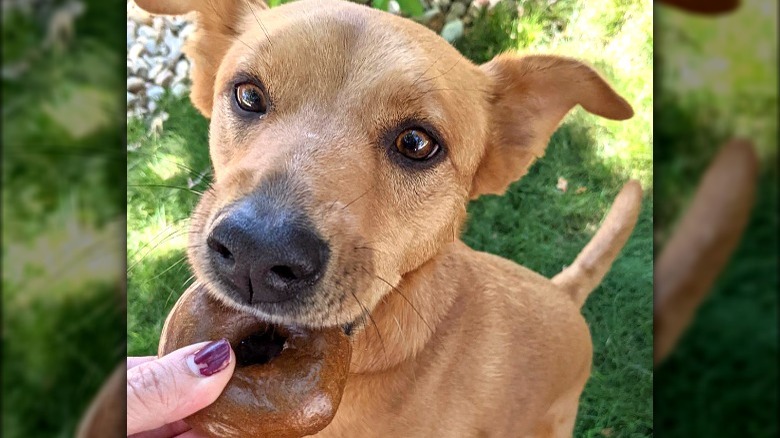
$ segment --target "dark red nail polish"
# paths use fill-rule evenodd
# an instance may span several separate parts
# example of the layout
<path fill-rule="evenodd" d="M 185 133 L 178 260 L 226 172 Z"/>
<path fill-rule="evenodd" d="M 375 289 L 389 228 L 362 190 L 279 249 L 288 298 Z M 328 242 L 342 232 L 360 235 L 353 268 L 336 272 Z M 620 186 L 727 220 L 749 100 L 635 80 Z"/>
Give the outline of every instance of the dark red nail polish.
<path fill-rule="evenodd" d="M 193 361 L 197 368 L 199 373 L 204 376 L 210 376 L 226 368 L 230 359 L 230 345 L 227 340 L 221 339 L 210 343 L 194 354 Z"/>

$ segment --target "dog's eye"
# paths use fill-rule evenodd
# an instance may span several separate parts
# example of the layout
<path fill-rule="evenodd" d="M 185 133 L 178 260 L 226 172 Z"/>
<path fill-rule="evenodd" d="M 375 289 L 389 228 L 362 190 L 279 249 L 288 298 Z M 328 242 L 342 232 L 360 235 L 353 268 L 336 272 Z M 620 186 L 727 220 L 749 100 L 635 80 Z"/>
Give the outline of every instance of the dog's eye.
<path fill-rule="evenodd" d="M 267 103 L 265 95 L 262 89 L 257 85 L 250 83 L 242 83 L 235 86 L 235 98 L 238 105 L 241 109 L 245 111 L 264 114 L 267 110 Z"/>
<path fill-rule="evenodd" d="M 433 138 L 425 132 L 419 129 L 408 129 L 400 134 L 395 141 L 395 146 L 398 151 L 409 159 L 421 161 L 429 159 L 436 155 L 440 148 Z"/>

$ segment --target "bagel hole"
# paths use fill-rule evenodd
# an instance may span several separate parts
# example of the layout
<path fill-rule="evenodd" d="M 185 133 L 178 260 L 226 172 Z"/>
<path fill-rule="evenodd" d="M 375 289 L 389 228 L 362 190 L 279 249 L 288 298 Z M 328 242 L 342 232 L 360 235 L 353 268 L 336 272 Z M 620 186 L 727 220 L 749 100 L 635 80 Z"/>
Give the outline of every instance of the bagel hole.
<path fill-rule="evenodd" d="M 243 339 L 239 343 L 235 348 L 236 359 L 238 366 L 260 365 L 268 363 L 282 352 L 286 341 L 286 337 L 276 332 L 273 326 L 269 326 L 265 330 L 254 333 Z"/>

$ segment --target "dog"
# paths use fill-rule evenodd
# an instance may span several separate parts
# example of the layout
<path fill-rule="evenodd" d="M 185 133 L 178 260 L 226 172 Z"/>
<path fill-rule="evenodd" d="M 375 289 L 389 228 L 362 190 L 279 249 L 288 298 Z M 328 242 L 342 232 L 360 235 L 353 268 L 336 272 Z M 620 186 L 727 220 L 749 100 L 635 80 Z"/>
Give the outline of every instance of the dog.
<path fill-rule="evenodd" d="M 624 120 L 633 116 L 632 107 L 595 71 L 578 60 L 554 56 L 504 54 L 481 66 L 474 65 L 436 34 L 415 22 L 363 6 L 335 0 L 301 0 L 272 9 L 254 0 L 137 0 L 137 5 L 154 14 L 194 14 L 198 25 L 186 52 L 193 62 L 191 101 L 210 121 L 209 145 L 215 178 L 192 215 L 188 256 L 196 277 L 227 305 L 259 316 L 271 323 L 341 328 L 352 338 L 353 354 L 343 399 L 332 423 L 316 436 L 571 437 L 581 393 L 590 373 L 592 350 L 589 329 L 579 310 L 590 292 L 598 285 L 632 232 L 643 194 L 637 181 L 627 182 L 596 235 L 571 265 L 551 280 L 505 259 L 470 249 L 459 238 L 469 201 L 485 194 L 502 194 L 540 156 L 564 116 L 576 105 L 607 119 Z"/>

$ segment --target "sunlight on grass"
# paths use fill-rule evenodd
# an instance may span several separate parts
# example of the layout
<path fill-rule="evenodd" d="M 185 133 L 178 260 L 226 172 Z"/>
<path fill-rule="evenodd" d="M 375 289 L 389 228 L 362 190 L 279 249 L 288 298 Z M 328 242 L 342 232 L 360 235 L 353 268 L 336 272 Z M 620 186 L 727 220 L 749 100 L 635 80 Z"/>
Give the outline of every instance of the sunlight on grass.
<path fill-rule="evenodd" d="M 132 269 L 135 264 L 141 262 L 147 257 L 175 250 L 185 250 L 187 245 L 186 224 L 174 222 L 169 222 L 163 215 L 159 215 L 156 220 L 149 223 L 141 229 L 133 232 L 128 232 L 128 261 L 130 265 L 128 269 Z"/>
<path fill-rule="evenodd" d="M 180 172 L 184 162 L 176 156 L 178 155 L 168 154 L 160 154 L 149 165 L 150 169 L 162 180 L 166 180 L 170 179 Z"/>
<path fill-rule="evenodd" d="M 556 26 L 565 26 L 563 30 L 546 38 L 536 36 L 550 22 L 541 11 L 534 11 L 518 18 L 516 48 L 523 52 L 556 54 L 581 59 L 593 65 L 634 108 L 635 115 L 631 120 L 619 122 L 609 121 L 587 114 L 583 109 L 578 109 L 569 117 L 595 129 L 598 145 L 597 153 L 607 163 L 625 176 L 639 179 L 646 188 L 652 186 L 652 156 L 653 58 L 652 54 L 653 34 L 652 2 L 645 0 L 597 0 L 589 2 L 571 2 L 571 14 L 569 22 Z"/>

